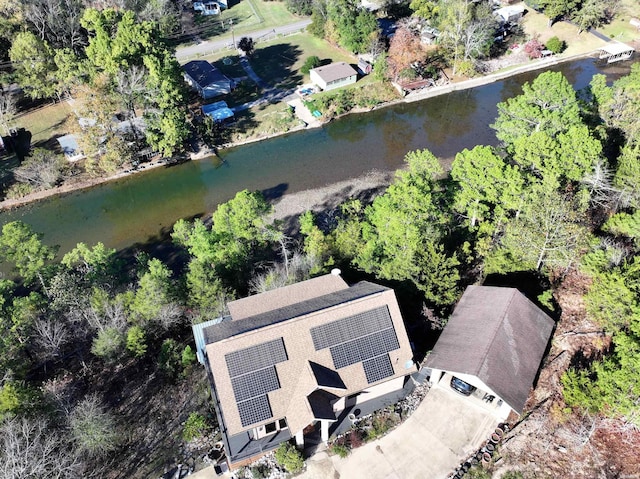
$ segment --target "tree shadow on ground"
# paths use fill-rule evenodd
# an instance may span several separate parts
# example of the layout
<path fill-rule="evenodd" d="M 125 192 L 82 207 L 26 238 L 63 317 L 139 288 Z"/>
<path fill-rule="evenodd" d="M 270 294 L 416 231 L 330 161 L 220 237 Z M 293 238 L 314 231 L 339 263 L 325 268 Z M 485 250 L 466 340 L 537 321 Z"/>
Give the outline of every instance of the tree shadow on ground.
<path fill-rule="evenodd" d="M 285 194 L 287 190 L 289 185 L 286 183 L 281 183 L 277 185 L 267 189 L 261 190 L 261 192 L 265 199 L 269 202 L 273 202 L 281 198 Z"/>
<path fill-rule="evenodd" d="M 221 130 L 220 135 L 221 143 L 228 143 L 232 141 L 234 133 L 241 135 L 243 135 L 255 129 L 259 125 L 255 119 L 255 114 L 249 109 L 241 111 L 235 113 L 235 118 L 234 123 L 227 128 Z"/>
<path fill-rule="evenodd" d="M 257 49 L 250 59 L 251 66 L 259 77 L 269 84 L 284 89 L 294 88 L 302 82 L 303 77 L 299 71 L 292 69 L 301 56 L 302 52 L 299 47 L 288 43 L 283 43 Z"/>

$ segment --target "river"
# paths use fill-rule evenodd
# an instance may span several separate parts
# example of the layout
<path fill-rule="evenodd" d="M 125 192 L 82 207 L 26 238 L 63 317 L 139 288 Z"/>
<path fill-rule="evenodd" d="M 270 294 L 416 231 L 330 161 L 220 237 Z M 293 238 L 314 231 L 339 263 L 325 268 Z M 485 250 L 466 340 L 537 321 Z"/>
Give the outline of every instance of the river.
<path fill-rule="evenodd" d="M 428 148 L 448 165 L 457 151 L 479 144 L 497 144 L 490 126 L 497 114 L 496 104 L 520 93 L 522 84 L 533 79 L 540 72 L 530 72 L 481 87 L 452 93 L 409 104 L 400 104 L 366 113 L 349 115 L 324 126 L 222 151 L 223 165 L 211 160 L 195 161 L 165 168 L 158 168 L 83 190 L 48 199 L 0 213 L 0 224 L 20 219 L 45 234 L 45 243 L 60 245 L 60 252 L 66 252 L 81 241 L 90 245 L 101 241 L 109 247 L 121 249 L 136 245 L 157 244 L 163 240 L 177 219 L 210 214 L 218 204 L 232 198 L 236 192 L 244 189 L 264 191 L 268 198 L 275 199 L 283 195 L 354 178 L 372 170 L 392 171 L 401 167 L 404 154 L 415 149 Z M 585 88 L 594 73 L 603 72 L 612 80 L 629 71 L 629 62 L 612 66 L 597 64 L 590 58 L 554 66 L 553 70 L 562 71 L 576 89 Z"/>

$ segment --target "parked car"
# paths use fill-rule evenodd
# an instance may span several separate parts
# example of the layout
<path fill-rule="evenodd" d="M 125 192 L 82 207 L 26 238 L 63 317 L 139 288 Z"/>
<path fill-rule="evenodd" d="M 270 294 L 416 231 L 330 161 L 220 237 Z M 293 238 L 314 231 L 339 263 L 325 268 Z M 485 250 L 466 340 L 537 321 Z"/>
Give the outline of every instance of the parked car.
<path fill-rule="evenodd" d="M 451 388 L 463 395 L 468 396 L 472 394 L 477 388 L 467 383 L 456 377 L 452 377 L 450 384 Z"/>

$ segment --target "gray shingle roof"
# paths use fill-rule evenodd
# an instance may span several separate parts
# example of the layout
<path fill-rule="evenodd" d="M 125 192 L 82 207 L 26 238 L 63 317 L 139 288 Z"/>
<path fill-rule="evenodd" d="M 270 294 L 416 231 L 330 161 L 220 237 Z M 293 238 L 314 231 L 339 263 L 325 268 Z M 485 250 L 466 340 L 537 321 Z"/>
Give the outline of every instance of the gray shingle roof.
<path fill-rule="evenodd" d="M 377 293 L 389 290 L 389 288 L 364 281 L 351 287 L 304 301 L 287 305 L 277 309 L 271 310 L 243 319 L 225 322 L 204 329 L 203 333 L 207 344 L 216 342 L 250 331 L 281 322 L 310 313 L 319 311 Z"/>
<path fill-rule="evenodd" d="M 311 393 L 320 388 L 330 389 L 332 395 L 345 396 L 364 390 L 377 383 L 411 374 L 415 369 L 411 361 L 412 353 L 393 289 L 363 281 L 350 287 L 341 279 L 327 275 L 318 282 L 311 280 L 282 288 L 278 291 L 259 294 L 249 300 L 236 305 L 235 311 L 243 315 L 257 313 L 250 316 L 221 323 L 204 329 L 203 336 L 207 342 L 206 353 L 215 385 L 215 392 L 227 434 L 231 436 L 260 423 L 285 418 L 290 429 L 297 432 L 305 427 L 318 415 L 327 416 L 325 394 L 316 394 L 308 398 Z M 344 338 L 329 335 L 340 342 L 335 347 L 342 346 L 344 341 L 358 341 L 356 362 L 346 361 L 337 372 L 331 345 L 318 350 L 310 332 L 323 325 L 333 324 L 341 333 L 343 320 L 352 324 Z M 364 329 L 360 319 L 376 317 L 382 309 L 391 322 L 385 330 L 393 332 L 393 342 L 374 341 L 376 334 Z M 372 379 L 370 370 L 366 375 L 362 361 L 385 353 L 392 368 L 376 369 L 378 376 Z M 252 387 L 252 380 L 238 379 L 237 375 L 255 375 L 266 386 Z M 276 374 L 255 372 L 266 367 L 274 367 Z M 277 353 L 276 344 L 282 344 L 284 353 Z M 327 290 L 316 285 L 334 283 Z M 235 365 L 231 370 L 229 358 L 236 358 L 240 361 L 230 361 Z M 267 309 L 273 305 L 280 306 L 273 310 Z"/>
<path fill-rule="evenodd" d="M 516 289 L 480 286 L 470 286 L 466 290 L 426 362 L 426 367 L 476 376 L 488 386 L 516 411 L 521 413 L 534 381 L 554 327 L 554 321 Z"/>
<path fill-rule="evenodd" d="M 215 84 L 221 81 L 229 82 L 229 80 L 222 72 L 208 62 L 203 60 L 195 60 L 189 62 L 182 66 L 183 69 L 188 76 L 202 88 Z"/>
<path fill-rule="evenodd" d="M 312 69 L 326 84 L 330 83 L 334 81 L 343 79 L 358 74 L 350 65 L 345 62 L 336 62 L 330 64 Z"/>

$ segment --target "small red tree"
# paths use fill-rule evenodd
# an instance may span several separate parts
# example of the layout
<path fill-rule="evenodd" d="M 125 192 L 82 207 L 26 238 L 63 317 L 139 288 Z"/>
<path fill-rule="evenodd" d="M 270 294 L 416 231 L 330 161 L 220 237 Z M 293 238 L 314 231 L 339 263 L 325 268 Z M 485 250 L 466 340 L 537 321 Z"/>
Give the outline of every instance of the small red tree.
<path fill-rule="evenodd" d="M 542 50 L 544 49 L 544 45 L 540 43 L 538 39 L 534 38 L 527 42 L 524 47 L 524 50 L 530 59 L 534 59 L 542 57 Z"/>
<path fill-rule="evenodd" d="M 393 80 L 397 80 L 401 72 L 410 67 L 412 63 L 424 60 L 425 54 L 418 36 L 407 27 L 403 26 L 397 30 L 391 41 L 388 53 L 388 75 Z"/>

